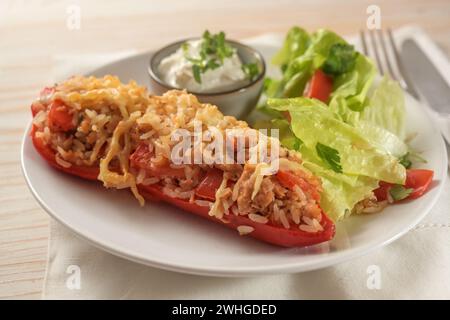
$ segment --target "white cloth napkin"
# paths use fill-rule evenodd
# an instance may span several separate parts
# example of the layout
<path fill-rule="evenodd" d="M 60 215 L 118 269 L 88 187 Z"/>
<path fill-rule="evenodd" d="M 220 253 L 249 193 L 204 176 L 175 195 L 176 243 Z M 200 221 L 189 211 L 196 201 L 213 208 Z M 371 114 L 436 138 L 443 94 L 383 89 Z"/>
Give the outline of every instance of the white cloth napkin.
<path fill-rule="evenodd" d="M 316 271 L 294 274 L 244 278 L 221 278 L 187 275 L 153 268 L 137 264 L 115 256 L 98 249 L 78 238 L 70 231 L 55 221 L 51 222 L 48 263 L 43 294 L 44 299 L 373 299 L 398 299 L 419 298 L 450 299 L 450 179 L 447 175 L 443 194 L 431 212 L 419 225 L 397 241 L 369 255 L 332 267 Z M 82 73 L 97 66 L 132 53 L 131 51 L 112 54 L 95 54 L 83 56 L 63 56 L 55 57 L 55 80 L 60 80 L 73 73 Z M 263 40 L 269 44 L 280 43 L 280 35 L 269 34 L 258 38 L 259 43 Z M 414 36 L 418 30 L 413 28 L 399 30 L 404 35 Z"/>

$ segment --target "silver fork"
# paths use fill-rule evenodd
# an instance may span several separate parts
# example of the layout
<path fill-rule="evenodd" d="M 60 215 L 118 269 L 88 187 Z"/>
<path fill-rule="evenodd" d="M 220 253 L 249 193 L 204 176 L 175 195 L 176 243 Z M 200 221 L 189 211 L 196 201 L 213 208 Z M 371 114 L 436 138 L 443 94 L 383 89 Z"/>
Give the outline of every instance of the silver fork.
<path fill-rule="evenodd" d="M 397 81 L 403 89 L 419 100 L 420 96 L 419 95 L 404 71 L 404 67 L 401 60 L 393 37 L 392 31 L 389 27 L 386 32 L 378 29 L 376 31 L 372 30 L 366 32 L 362 30 L 360 32 L 360 38 L 364 54 L 374 59 L 381 75 L 389 75 L 392 79 Z M 370 38 L 370 42 L 366 40 Z"/>
<path fill-rule="evenodd" d="M 418 93 L 412 84 L 412 82 L 404 71 L 405 70 L 393 38 L 392 30 L 389 28 L 384 32 L 378 28 L 376 32 L 372 30 L 366 32 L 362 30 L 360 32 L 360 37 L 363 53 L 375 60 L 380 73 L 383 75 L 388 74 L 392 79 L 397 81 L 403 89 L 409 93 L 415 98 L 425 104 L 427 103 Z M 445 139 L 447 146 L 447 152 L 450 158 L 450 143 Z M 370 44 L 367 40 L 368 37 L 370 40 Z M 450 161 L 448 164 L 450 170 Z"/>

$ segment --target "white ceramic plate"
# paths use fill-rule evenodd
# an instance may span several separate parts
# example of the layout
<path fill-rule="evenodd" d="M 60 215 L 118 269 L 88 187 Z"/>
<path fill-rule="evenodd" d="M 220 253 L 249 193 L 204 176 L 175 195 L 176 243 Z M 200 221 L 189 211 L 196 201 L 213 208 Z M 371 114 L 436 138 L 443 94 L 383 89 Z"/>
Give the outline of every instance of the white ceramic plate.
<path fill-rule="evenodd" d="M 351 217 L 345 221 L 337 224 L 337 233 L 334 239 L 327 243 L 300 249 L 284 249 L 262 243 L 247 237 L 238 236 L 236 232 L 165 204 L 147 203 L 142 209 L 128 191 L 107 190 L 98 183 L 85 181 L 59 172 L 51 168 L 35 151 L 27 133 L 24 137 L 22 149 L 22 167 L 27 182 L 33 194 L 45 210 L 54 218 L 96 246 L 116 255 L 144 264 L 164 269 L 193 274 L 223 276 L 240 276 L 300 272 L 330 266 L 365 254 L 397 239 L 418 223 L 430 210 L 441 192 L 447 168 L 447 157 L 444 143 L 438 131 L 434 128 L 422 106 L 407 96 L 408 132 L 417 132 L 418 136 L 413 142 L 415 148 L 422 151 L 428 162 L 425 167 L 435 170 L 435 180 L 430 191 L 419 199 L 392 206 L 378 214 Z M 94 71 L 93 75 L 115 74 L 123 81 L 134 79 L 141 84 L 148 84 L 146 69 L 150 54 L 131 57 L 111 64 Z M 277 48 L 264 46 L 255 46 L 268 58 Z"/>

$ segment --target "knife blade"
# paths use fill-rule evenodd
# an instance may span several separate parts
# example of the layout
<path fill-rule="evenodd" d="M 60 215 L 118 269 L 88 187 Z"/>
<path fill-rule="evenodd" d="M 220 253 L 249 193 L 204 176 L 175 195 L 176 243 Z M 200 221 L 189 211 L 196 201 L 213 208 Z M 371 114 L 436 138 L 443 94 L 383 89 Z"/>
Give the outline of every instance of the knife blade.
<path fill-rule="evenodd" d="M 448 84 L 441 74 L 416 42 L 412 39 L 406 39 L 402 44 L 400 53 L 403 64 L 405 68 L 404 72 L 408 73 L 408 78 L 413 82 L 412 86 L 418 89 L 430 106 L 435 111 L 441 114 L 448 115 L 450 114 L 450 88 Z"/>

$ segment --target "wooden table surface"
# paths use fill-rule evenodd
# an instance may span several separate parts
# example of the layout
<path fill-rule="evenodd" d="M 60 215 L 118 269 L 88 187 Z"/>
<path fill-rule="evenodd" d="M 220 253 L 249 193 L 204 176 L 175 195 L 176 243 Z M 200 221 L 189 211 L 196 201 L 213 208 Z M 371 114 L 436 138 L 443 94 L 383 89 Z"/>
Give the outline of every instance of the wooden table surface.
<path fill-rule="evenodd" d="M 57 54 L 86 54 L 130 49 L 145 50 L 152 49 L 180 38 L 198 35 L 207 28 L 213 31 L 225 30 L 229 37 L 239 39 L 267 32 L 286 32 L 290 26 L 300 25 L 311 31 L 320 27 L 330 28 L 341 34 L 351 34 L 366 26 L 366 8 L 372 1 L 345 1 L 309 0 L 303 1 L 269 0 L 245 1 L 238 0 L 226 1 L 85 1 L 81 0 L 65 1 L 42 0 L 16 1 L 1 0 L 0 8 L 0 298 L 40 298 L 46 265 L 49 228 L 49 217 L 33 198 L 26 185 L 20 169 L 20 145 L 24 130 L 30 119 L 29 105 L 42 87 L 52 83 L 53 56 Z M 422 26 L 446 52 L 450 52 L 450 0 L 415 0 L 385 1 L 377 0 L 381 10 L 382 26 L 393 28 L 412 23 Z M 81 16 L 80 29 L 72 30 L 66 26 L 72 4 L 79 5 Z"/>

